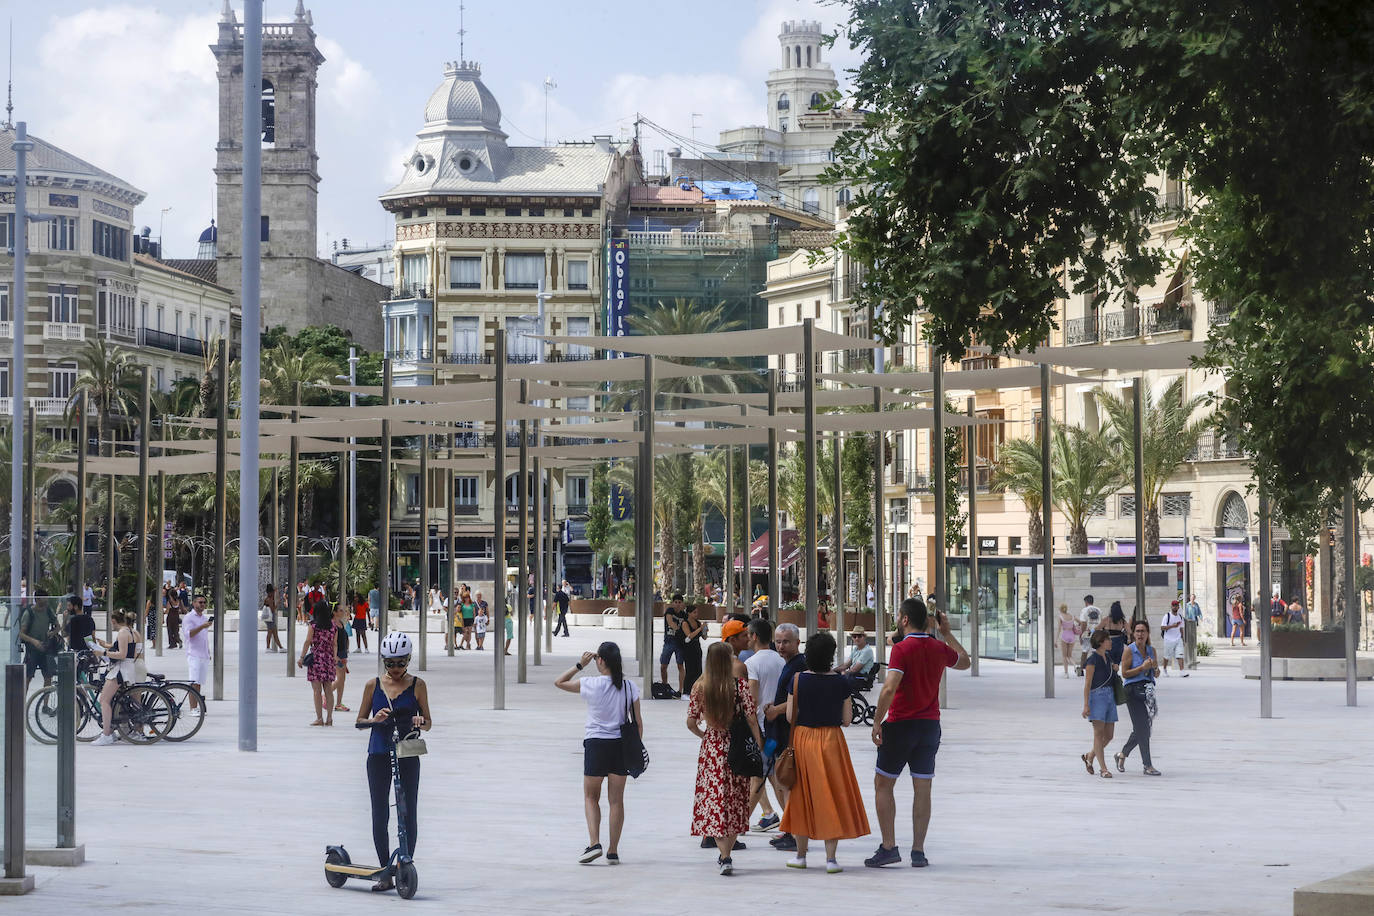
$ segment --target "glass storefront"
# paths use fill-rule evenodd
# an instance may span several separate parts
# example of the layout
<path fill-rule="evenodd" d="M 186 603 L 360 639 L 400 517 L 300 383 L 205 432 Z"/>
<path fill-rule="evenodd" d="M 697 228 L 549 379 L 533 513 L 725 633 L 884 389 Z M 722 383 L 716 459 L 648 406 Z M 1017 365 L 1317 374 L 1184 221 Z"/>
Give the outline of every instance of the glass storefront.
<path fill-rule="evenodd" d="M 1039 660 L 1041 562 L 1038 558 L 983 556 L 979 561 L 980 657 L 1034 663 Z M 958 626 L 954 633 L 967 648 L 969 634 L 970 588 L 968 558 L 951 556 L 948 560 L 950 609 Z"/>

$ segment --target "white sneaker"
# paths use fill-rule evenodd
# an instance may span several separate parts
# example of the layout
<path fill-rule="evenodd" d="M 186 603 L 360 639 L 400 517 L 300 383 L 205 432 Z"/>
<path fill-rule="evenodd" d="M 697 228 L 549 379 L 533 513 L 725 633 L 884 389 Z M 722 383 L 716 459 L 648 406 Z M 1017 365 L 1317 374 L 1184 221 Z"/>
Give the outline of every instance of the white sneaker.
<path fill-rule="evenodd" d="M 829 874 L 835 874 L 842 873 L 844 870 L 835 859 L 828 859 L 826 862 L 826 872 Z"/>
<path fill-rule="evenodd" d="M 96 746 L 105 746 L 115 744 L 115 738 L 113 734 L 105 734 L 103 733 L 91 743 Z"/>
<path fill-rule="evenodd" d="M 807 868 L 806 858 L 803 856 L 796 856 L 786 862 L 787 868 L 803 869 Z"/>

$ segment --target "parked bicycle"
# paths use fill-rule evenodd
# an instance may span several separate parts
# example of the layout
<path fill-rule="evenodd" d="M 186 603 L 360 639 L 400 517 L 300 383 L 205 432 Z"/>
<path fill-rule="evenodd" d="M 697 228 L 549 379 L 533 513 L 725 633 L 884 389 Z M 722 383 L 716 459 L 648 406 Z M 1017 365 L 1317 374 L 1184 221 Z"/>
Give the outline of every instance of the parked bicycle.
<path fill-rule="evenodd" d="M 168 737 L 177 725 L 179 702 L 167 688 L 154 681 L 133 684 L 121 684 L 112 697 L 113 729 L 124 740 L 140 745 L 151 744 Z M 78 653 L 77 669 L 88 674 L 88 679 L 76 685 L 76 739 L 83 742 L 93 741 L 103 730 L 103 719 L 99 699 L 108 666 L 93 664 L 89 653 Z M 58 738 L 58 702 L 57 685 L 52 685 L 35 692 L 27 701 L 25 721 L 29 733 L 40 743 L 55 744 Z M 199 722 L 193 722 L 188 708 L 187 724 L 175 729 L 178 735 L 169 740 L 186 740 L 199 729 Z M 203 720 L 203 699 L 199 700 Z"/>

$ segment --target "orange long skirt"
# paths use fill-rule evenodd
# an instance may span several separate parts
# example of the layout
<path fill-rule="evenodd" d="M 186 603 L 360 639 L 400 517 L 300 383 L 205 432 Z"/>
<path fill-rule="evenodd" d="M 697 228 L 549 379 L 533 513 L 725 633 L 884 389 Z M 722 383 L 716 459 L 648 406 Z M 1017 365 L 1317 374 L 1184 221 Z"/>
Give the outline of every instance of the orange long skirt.
<path fill-rule="evenodd" d="M 831 840 L 857 838 L 870 833 L 870 827 L 843 733 L 839 727 L 810 728 L 797 727 L 792 730 L 791 739 L 797 766 L 797 778 L 788 796 L 780 827 L 784 832 L 817 840 Z"/>

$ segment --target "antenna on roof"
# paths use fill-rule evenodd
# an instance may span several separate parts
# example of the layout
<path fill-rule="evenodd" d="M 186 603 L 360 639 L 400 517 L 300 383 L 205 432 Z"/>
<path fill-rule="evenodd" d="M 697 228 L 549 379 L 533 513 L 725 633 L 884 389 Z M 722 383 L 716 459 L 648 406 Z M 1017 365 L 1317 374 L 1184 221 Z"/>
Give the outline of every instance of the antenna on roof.
<path fill-rule="evenodd" d="M 465 4 L 460 1 L 460 27 L 457 33 L 460 39 L 460 64 L 466 64 L 465 53 L 465 37 L 466 31 L 464 25 L 464 20 Z"/>
<path fill-rule="evenodd" d="M 12 17 L 9 21 L 9 47 L 8 64 L 9 74 L 7 90 L 7 96 L 6 115 L 4 126 L 6 130 L 13 130 L 12 111 L 13 111 L 12 94 L 13 48 L 13 28 Z"/>

